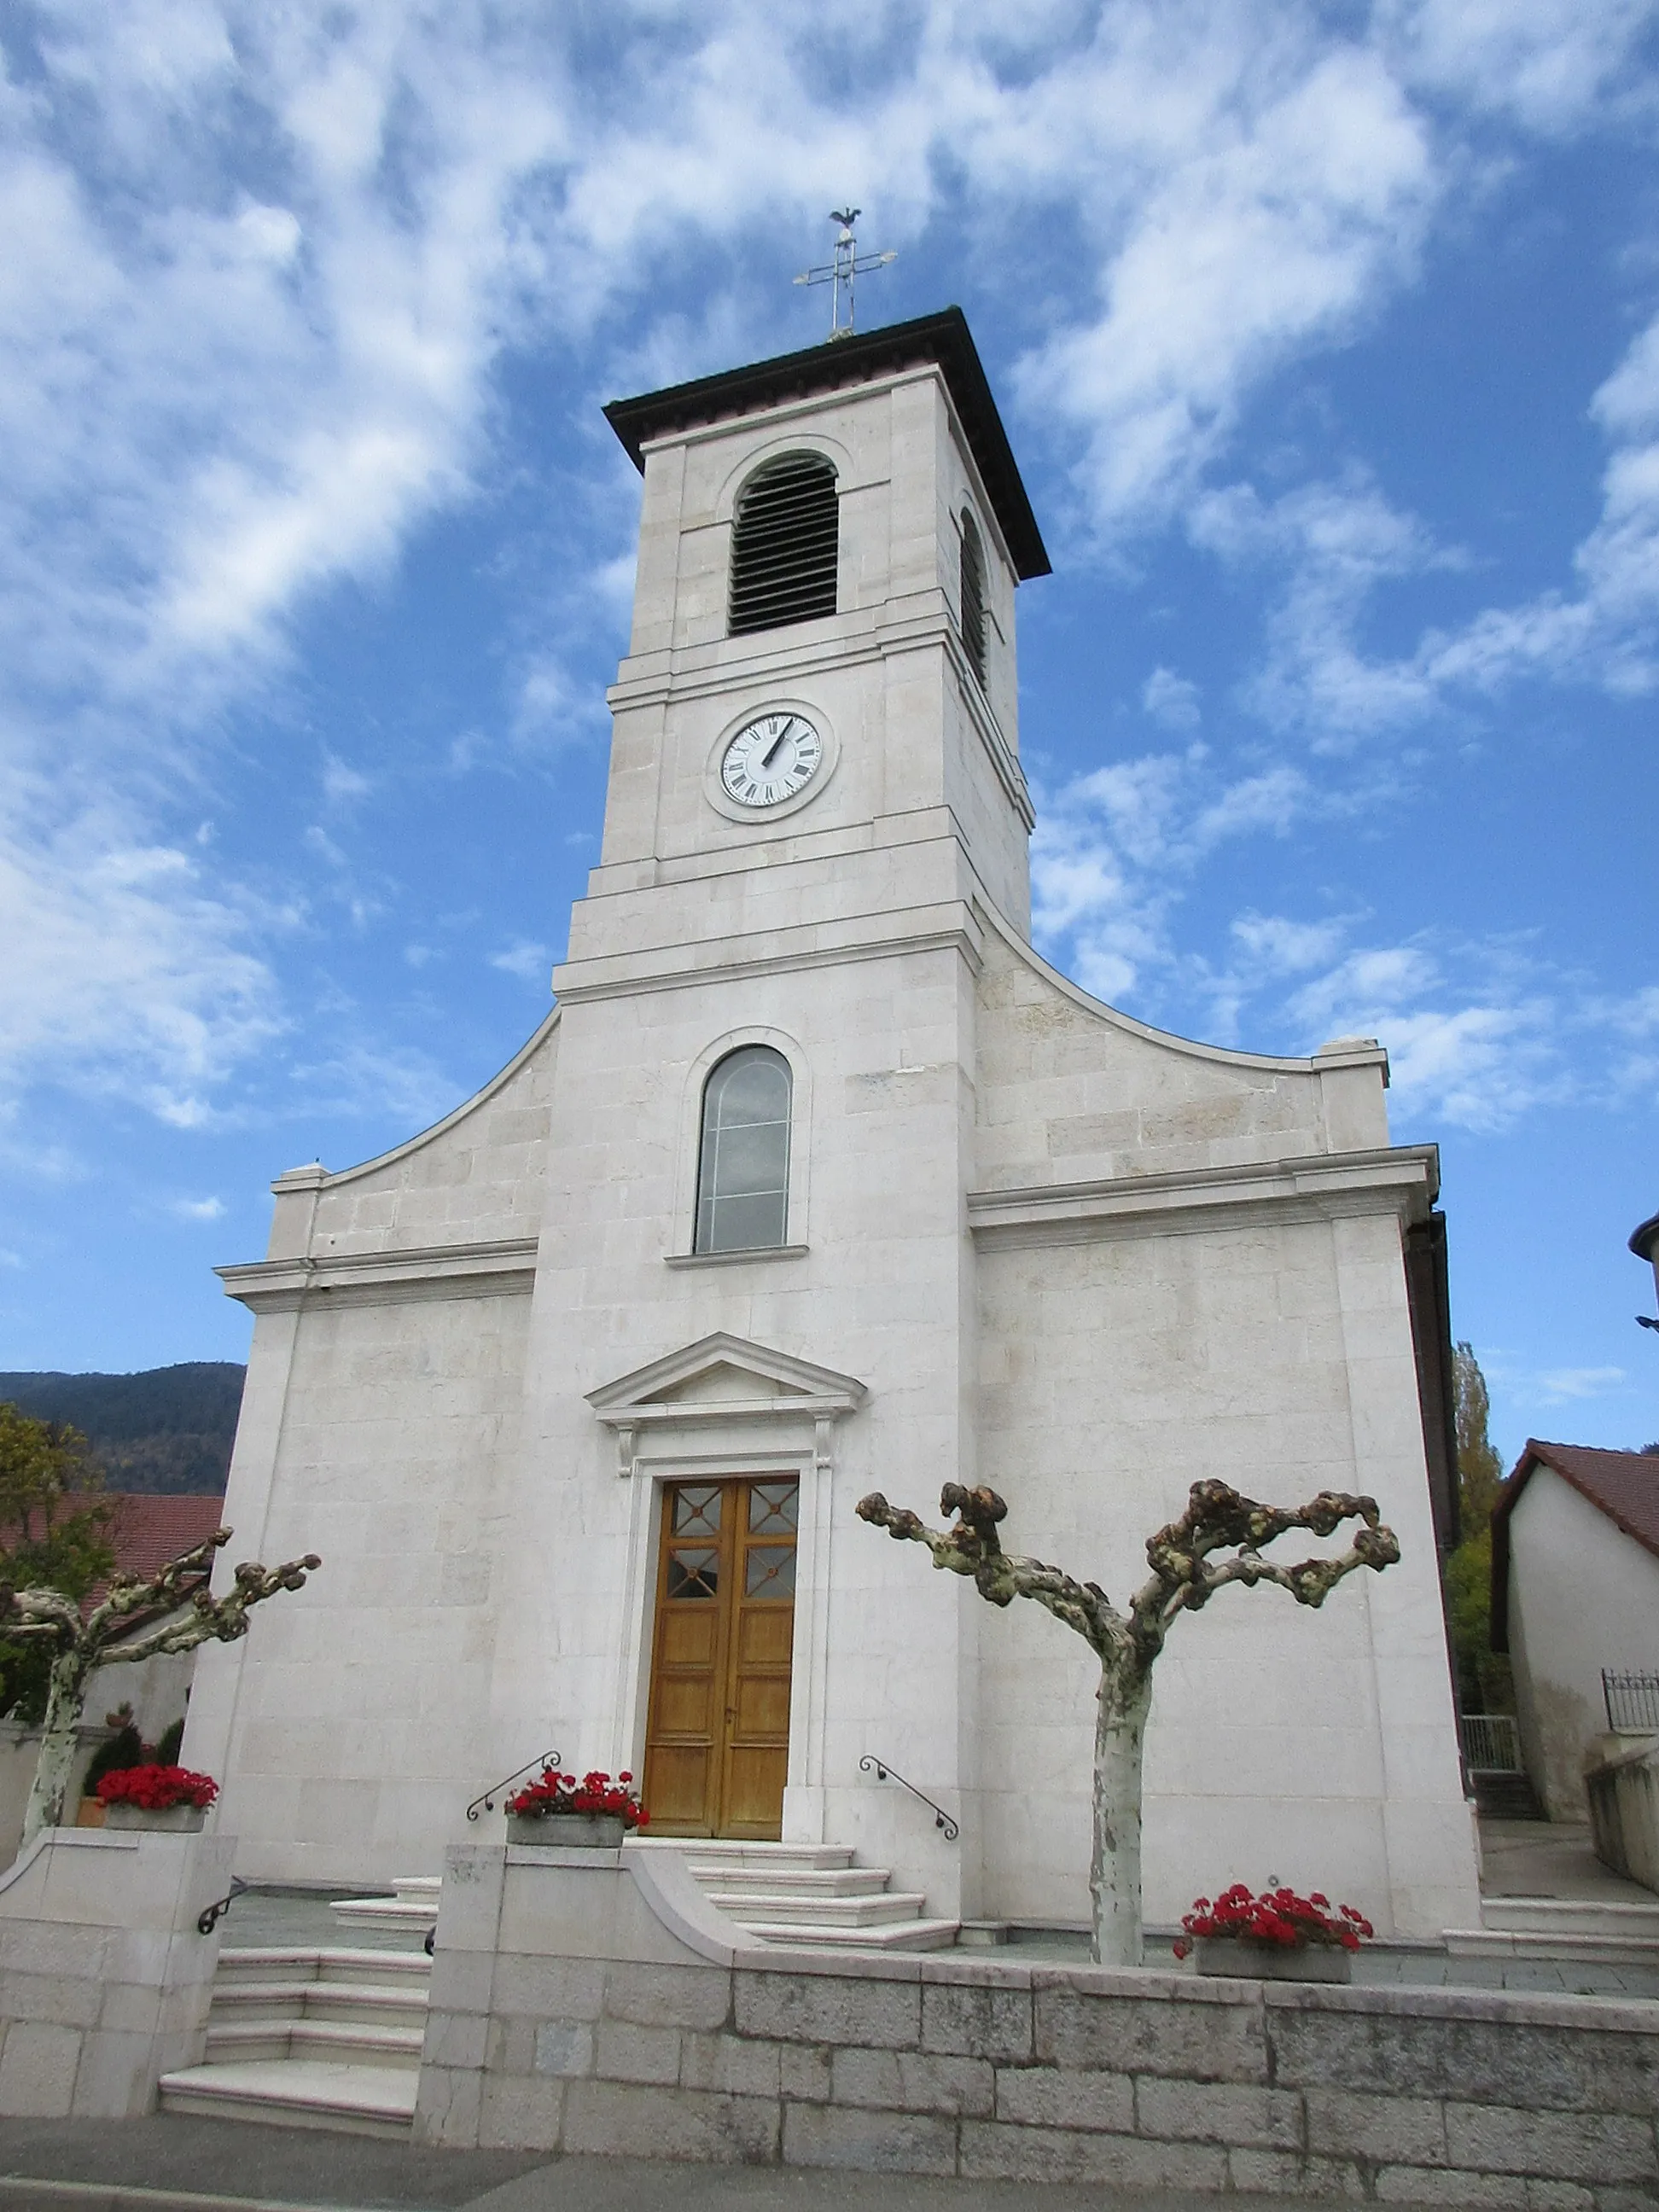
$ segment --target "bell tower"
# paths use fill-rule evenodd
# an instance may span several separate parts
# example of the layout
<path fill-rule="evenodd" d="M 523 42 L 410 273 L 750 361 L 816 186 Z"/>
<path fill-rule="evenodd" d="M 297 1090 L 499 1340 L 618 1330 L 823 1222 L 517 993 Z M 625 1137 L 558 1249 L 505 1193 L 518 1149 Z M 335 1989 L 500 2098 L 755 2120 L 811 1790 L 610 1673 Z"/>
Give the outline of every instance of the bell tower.
<path fill-rule="evenodd" d="M 963 315 L 954 309 L 611 405 L 606 416 L 645 479 L 630 646 L 609 695 L 614 732 L 601 862 L 573 917 L 569 964 L 555 981 L 562 995 L 602 980 L 608 963 L 660 944 L 684 963 L 716 915 L 719 937 L 750 939 L 750 958 L 812 931 L 820 951 L 886 930 L 936 935 L 941 908 L 988 900 L 1023 933 L 1028 928 L 1030 800 L 1019 762 L 1014 602 L 1018 582 L 1048 572 L 1049 562 Z"/>

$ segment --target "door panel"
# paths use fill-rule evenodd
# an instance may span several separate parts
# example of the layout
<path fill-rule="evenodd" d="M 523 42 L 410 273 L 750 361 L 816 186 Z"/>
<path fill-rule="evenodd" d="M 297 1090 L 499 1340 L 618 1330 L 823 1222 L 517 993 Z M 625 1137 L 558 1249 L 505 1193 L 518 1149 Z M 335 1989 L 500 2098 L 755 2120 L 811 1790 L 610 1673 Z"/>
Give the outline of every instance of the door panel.
<path fill-rule="evenodd" d="M 780 1835 L 787 1753 L 799 1484 L 794 1477 L 671 1486 L 665 1491 L 644 1787 L 653 1832 L 775 1838 Z"/>

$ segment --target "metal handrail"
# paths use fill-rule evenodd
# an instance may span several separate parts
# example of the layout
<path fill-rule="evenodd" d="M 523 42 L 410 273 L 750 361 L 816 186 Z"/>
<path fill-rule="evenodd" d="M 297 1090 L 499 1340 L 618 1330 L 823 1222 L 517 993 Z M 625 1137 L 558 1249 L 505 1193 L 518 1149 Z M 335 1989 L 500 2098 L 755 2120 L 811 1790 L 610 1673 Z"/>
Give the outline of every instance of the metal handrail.
<path fill-rule="evenodd" d="M 250 1886 L 246 1880 L 232 1875 L 229 1892 L 225 1897 L 206 1906 L 198 1916 L 197 1925 L 198 1932 L 205 1936 L 212 1933 L 222 1917 L 225 1916 L 236 1899 L 245 1893 Z"/>
<path fill-rule="evenodd" d="M 509 1788 L 514 1783 L 532 1772 L 559 1767 L 562 1763 L 562 1753 L 556 1748 L 539 1756 L 494 1784 L 468 1805 L 465 1817 L 471 1822 L 477 1822 L 481 1810 L 494 1810 L 496 1796 Z"/>
<path fill-rule="evenodd" d="M 879 1780 L 893 1779 L 929 1808 L 934 1815 L 936 1827 L 942 1830 L 947 1840 L 955 1841 L 960 1834 L 958 1824 L 929 1797 L 886 1762 L 872 1754 L 860 1755 L 859 1771 L 866 1772 L 873 1770 Z"/>

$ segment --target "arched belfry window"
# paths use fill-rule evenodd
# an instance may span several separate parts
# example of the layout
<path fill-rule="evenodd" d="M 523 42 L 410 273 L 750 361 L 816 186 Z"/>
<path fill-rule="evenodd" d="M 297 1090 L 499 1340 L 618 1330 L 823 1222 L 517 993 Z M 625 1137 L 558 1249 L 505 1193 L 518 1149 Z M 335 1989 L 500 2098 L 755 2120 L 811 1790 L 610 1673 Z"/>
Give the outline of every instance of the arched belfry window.
<path fill-rule="evenodd" d="M 985 568 L 981 538 L 971 514 L 964 510 L 962 515 L 959 597 L 961 632 L 969 664 L 982 690 L 987 678 L 987 642 L 985 603 Z"/>
<path fill-rule="evenodd" d="M 703 1094 L 695 1249 L 700 1254 L 779 1248 L 786 1243 L 792 1079 L 788 1063 L 778 1052 L 765 1047 L 747 1045 L 720 1060 L 708 1078 Z"/>
<path fill-rule="evenodd" d="M 797 452 L 778 457 L 755 472 L 738 497 L 733 519 L 728 630 L 733 635 L 792 624 L 836 612 L 838 551 L 838 508 L 836 468 L 816 453 Z"/>

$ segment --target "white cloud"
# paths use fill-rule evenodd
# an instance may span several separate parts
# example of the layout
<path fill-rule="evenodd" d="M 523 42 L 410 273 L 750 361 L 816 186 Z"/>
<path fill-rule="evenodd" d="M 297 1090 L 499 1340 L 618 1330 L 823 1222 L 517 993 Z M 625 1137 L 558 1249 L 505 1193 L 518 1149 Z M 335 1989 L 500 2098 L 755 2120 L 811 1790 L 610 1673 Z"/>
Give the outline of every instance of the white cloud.
<path fill-rule="evenodd" d="M 1171 730 L 1184 731 L 1196 728 L 1200 720 L 1199 686 L 1160 665 L 1150 674 L 1142 689 L 1141 703 L 1149 717 Z"/>
<path fill-rule="evenodd" d="M 1378 23 L 1409 80 L 1487 110 L 1505 110 L 1530 128 L 1553 134 L 1580 121 L 1602 95 L 1628 81 L 1632 46 L 1655 17 L 1650 0 L 1599 0 L 1587 8 L 1581 0 L 1384 0 Z"/>
<path fill-rule="evenodd" d="M 551 954 L 549 947 L 538 942 L 520 939 L 507 948 L 489 957 L 489 965 L 528 982 L 545 987 L 551 963 Z"/>
<path fill-rule="evenodd" d="M 1595 1398 L 1617 1389 L 1626 1382 L 1626 1371 L 1615 1366 L 1561 1368 L 1549 1370 L 1537 1376 L 1537 1386 L 1543 1403 L 1553 1405 Z"/>
<path fill-rule="evenodd" d="M 10 1089 L 45 1075 L 77 1088 L 130 1097 L 173 1126 L 196 1126 L 207 1113 L 206 1097 L 235 1066 L 277 1036 L 282 1025 L 279 994 L 269 965 L 252 947 L 255 921 L 272 919 L 211 892 L 191 852 L 131 837 L 118 814 L 90 807 L 57 823 L 39 793 L 15 777 L 0 817 L 0 935 L 9 954 L 0 964 L 0 1084 Z"/>
<path fill-rule="evenodd" d="M 179 1199 L 169 1202 L 167 1210 L 184 1221 L 208 1223 L 222 1218 L 227 1210 L 224 1201 L 216 1195 L 197 1200 Z"/>
<path fill-rule="evenodd" d="M 343 806 L 365 796 L 373 789 L 372 779 L 331 752 L 325 756 L 322 775 L 324 797 L 332 805 Z"/>

